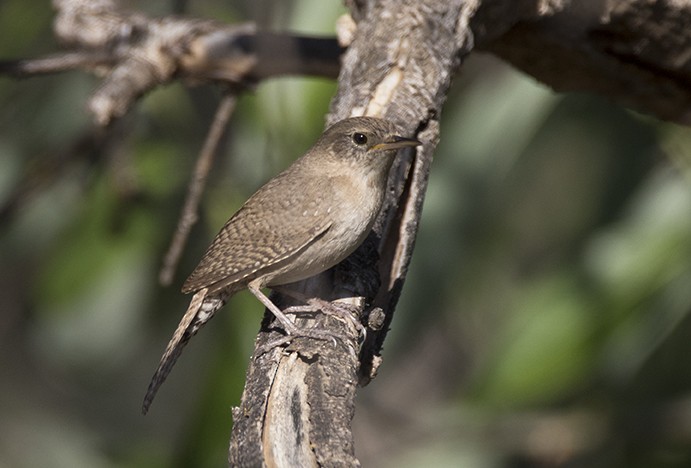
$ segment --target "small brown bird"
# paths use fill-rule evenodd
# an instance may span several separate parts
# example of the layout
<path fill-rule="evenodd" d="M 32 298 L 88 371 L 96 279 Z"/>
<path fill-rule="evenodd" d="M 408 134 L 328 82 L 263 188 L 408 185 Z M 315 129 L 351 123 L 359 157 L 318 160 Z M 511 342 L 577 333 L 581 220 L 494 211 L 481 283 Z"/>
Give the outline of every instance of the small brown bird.
<path fill-rule="evenodd" d="M 302 280 L 322 272 L 342 261 L 360 245 L 369 232 L 383 202 L 389 169 L 399 148 L 417 146 L 420 141 L 400 136 L 397 127 L 389 121 L 368 117 L 355 117 L 338 122 L 326 130 L 311 149 L 289 167 L 259 189 L 222 228 L 196 268 L 183 284 L 182 293 L 195 293 L 188 308 L 167 347 L 146 393 L 142 410 L 145 415 L 155 395 L 188 341 L 225 303 L 232 294 L 247 288 L 274 314 L 289 335 L 299 335 L 301 330 L 260 290 L 265 287 L 274 287 Z"/>

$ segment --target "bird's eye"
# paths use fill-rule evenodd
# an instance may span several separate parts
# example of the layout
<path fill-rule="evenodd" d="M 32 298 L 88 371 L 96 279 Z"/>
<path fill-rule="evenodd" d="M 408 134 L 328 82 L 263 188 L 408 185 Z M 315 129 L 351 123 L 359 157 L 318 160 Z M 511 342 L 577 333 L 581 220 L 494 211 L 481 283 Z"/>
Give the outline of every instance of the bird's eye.
<path fill-rule="evenodd" d="M 362 133 L 357 132 L 352 135 L 353 142 L 358 145 L 365 145 L 368 141 L 368 139 L 366 135 Z"/>

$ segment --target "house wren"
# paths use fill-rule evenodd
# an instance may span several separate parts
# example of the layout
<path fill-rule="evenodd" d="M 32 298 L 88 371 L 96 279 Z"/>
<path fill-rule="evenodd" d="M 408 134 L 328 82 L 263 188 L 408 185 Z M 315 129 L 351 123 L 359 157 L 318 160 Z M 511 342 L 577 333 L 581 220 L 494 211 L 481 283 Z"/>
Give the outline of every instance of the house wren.
<path fill-rule="evenodd" d="M 149 386 L 143 405 L 143 413 L 147 412 L 152 400 L 188 341 L 225 303 L 232 294 L 246 288 L 273 313 L 289 335 L 300 335 L 302 331 L 260 290 L 265 287 L 274 287 L 302 280 L 322 272 L 342 261 L 360 245 L 369 232 L 383 202 L 388 174 L 398 148 L 420 145 L 420 141 L 402 137 L 394 124 L 380 118 L 356 117 L 340 121 L 327 129 L 308 152 L 257 191 L 222 228 L 182 288 L 183 293 L 195 293 L 187 310 L 168 345 Z"/>

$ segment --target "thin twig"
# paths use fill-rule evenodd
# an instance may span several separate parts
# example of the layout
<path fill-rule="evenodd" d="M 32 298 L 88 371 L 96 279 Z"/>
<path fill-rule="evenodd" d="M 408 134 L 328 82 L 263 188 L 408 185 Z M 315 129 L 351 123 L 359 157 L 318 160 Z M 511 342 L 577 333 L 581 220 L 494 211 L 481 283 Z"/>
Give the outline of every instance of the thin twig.
<path fill-rule="evenodd" d="M 111 65 L 116 61 L 116 57 L 103 51 L 77 51 L 50 55 L 45 57 L 34 59 L 0 60 L 0 74 L 7 74 L 18 78 L 23 77 L 56 73 L 79 69 L 93 69 L 99 66 L 106 65 Z"/>
<path fill-rule="evenodd" d="M 212 165 L 220 141 L 237 102 L 237 95 L 229 90 L 223 97 L 218 107 L 203 147 L 199 154 L 193 175 L 189 185 L 186 199 L 172 241 L 163 261 L 159 276 L 159 282 L 165 286 L 170 285 L 176 268 L 192 227 L 198 219 L 198 206 L 205 187 L 208 174 Z"/>

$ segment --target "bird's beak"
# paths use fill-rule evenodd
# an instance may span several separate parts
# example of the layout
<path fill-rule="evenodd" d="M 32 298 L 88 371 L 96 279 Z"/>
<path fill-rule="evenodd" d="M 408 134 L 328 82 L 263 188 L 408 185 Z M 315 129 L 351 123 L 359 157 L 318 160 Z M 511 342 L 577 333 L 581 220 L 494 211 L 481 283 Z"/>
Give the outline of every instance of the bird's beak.
<path fill-rule="evenodd" d="M 413 147 L 422 144 L 421 142 L 415 139 L 401 137 L 396 135 L 384 142 L 374 145 L 369 149 L 372 151 L 383 151 L 394 150 L 406 147 Z"/>

